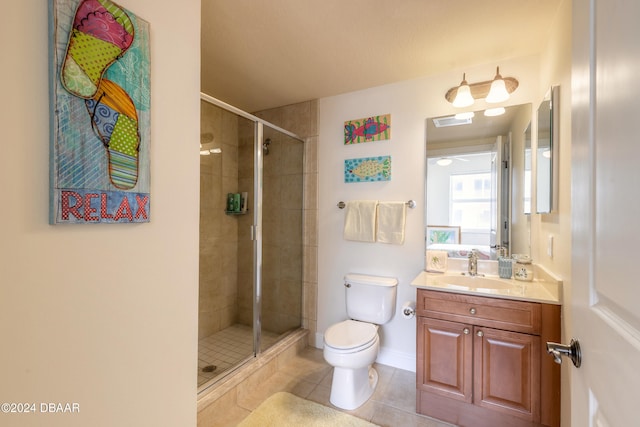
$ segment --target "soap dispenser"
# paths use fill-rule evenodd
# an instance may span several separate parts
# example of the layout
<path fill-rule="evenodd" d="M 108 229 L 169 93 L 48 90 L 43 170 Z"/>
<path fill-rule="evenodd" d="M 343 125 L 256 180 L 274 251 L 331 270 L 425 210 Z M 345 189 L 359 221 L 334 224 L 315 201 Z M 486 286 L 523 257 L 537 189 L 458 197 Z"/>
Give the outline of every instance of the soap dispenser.
<path fill-rule="evenodd" d="M 498 253 L 498 257 L 499 277 L 506 279 L 511 279 L 512 275 L 513 266 L 513 262 L 511 258 L 507 256 L 506 248 L 502 247 L 497 248 Z"/>

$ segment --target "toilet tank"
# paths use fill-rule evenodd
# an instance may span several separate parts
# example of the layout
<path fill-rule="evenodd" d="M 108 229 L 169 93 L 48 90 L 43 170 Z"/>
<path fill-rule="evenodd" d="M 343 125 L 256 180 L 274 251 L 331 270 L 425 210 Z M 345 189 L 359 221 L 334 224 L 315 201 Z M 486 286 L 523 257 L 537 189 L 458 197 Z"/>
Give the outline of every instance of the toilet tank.
<path fill-rule="evenodd" d="M 390 321 L 393 317 L 395 313 L 397 286 L 398 282 L 396 278 L 358 274 L 347 274 L 345 277 L 345 286 L 347 315 L 352 319 L 377 324 L 384 324 Z"/>

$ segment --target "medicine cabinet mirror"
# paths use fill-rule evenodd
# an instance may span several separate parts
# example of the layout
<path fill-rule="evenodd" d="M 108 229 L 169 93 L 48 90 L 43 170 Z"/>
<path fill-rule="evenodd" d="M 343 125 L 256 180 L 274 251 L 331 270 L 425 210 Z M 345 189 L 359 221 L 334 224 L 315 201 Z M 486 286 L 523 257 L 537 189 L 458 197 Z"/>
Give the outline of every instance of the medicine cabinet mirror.
<path fill-rule="evenodd" d="M 536 213 L 550 213 L 557 209 L 558 199 L 558 119 L 558 100 L 559 86 L 554 86 L 548 92 L 538 108 L 537 113 L 537 143 L 536 166 Z"/>

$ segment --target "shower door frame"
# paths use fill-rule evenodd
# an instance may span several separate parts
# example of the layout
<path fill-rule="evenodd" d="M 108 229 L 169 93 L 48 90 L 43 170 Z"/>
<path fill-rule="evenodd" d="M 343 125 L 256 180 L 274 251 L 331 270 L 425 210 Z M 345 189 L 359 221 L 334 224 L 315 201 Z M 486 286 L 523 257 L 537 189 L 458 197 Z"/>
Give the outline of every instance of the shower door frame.
<path fill-rule="evenodd" d="M 253 181 L 254 189 L 254 206 L 253 223 L 251 227 L 251 239 L 253 243 L 254 268 L 253 275 L 253 346 L 254 358 L 261 352 L 262 316 L 262 266 L 263 260 L 262 235 L 263 203 L 264 165 L 264 155 L 262 142 L 264 137 L 264 125 L 272 129 L 299 141 L 304 144 L 306 140 L 294 133 L 282 128 L 233 106 L 201 92 L 199 97 L 206 102 L 254 122 L 254 177 Z M 302 311 L 300 315 L 302 320 Z"/>

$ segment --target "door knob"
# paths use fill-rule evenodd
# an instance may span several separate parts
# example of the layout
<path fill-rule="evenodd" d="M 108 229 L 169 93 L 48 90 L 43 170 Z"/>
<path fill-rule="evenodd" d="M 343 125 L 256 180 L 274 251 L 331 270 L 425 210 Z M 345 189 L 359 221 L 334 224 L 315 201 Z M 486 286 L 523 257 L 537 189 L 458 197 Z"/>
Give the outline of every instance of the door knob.
<path fill-rule="evenodd" d="M 547 352 L 553 356 L 555 363 L 562 364 L 562 360 L 561 356 L 565 356 L 569 357 L 572 361 L 575 367 L 578 368 L 581 366 L 581 351 L 579 341 L 575 339 L 572 339 L 569 345 L 560 344 L 551 342 L 546 343 L 547 348 Z"/>

